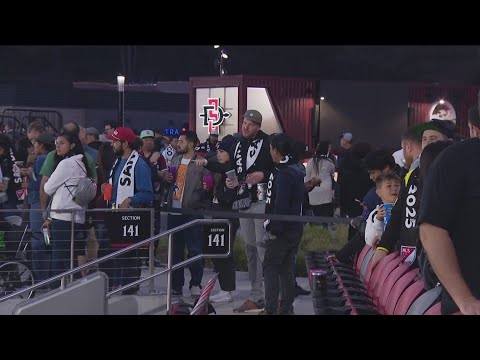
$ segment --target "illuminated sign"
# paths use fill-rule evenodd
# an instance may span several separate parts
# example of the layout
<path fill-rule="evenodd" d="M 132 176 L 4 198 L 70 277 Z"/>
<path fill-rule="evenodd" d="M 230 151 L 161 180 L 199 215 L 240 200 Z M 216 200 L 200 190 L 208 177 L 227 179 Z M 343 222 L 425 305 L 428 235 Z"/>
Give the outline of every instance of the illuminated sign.
<path fill-rule="evenodd" d="M 455 123 L 456 123 L 456 112 L 452 104 L 449 102 L 445 100 L 441 100 L 433 104 L 430 110 L 430 115 L 429 120 L 434 119 L 445 120 L 449 120 Z"/>
<path fill-rule="evenodd" d="M 165 136 L 175 136 L 173 135 L 179 136 L 180 134 L 180 130 L 176 128 L 165 128 L 165 132 L 164 130 Z"/>
<path fill-rule="evenodd" d="M 203 105 L 203 112 L 198 115 L 203 118 L 203 126 L 208 128 L 208 133 L 210 134 L 215 130 L 219 135 L 219 127 L 227 118 L 231 117 L 231 113 L 226 111 L 219 105 L 220 101 L 220 98 L 208 98 L 208 105 Z"/>

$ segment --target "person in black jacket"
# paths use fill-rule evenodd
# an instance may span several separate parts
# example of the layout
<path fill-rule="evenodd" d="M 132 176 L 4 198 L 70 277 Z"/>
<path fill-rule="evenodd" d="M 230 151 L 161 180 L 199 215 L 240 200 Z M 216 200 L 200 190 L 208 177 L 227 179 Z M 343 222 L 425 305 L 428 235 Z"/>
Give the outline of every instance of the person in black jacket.
<path fill-rule="evenodd" d="M 434 270 L 443 286 L 441 297 L 441 306 L 442 314 L 450 314 L 458 310 L 465 315 L 480 315 L 480 264 L 478 257 L 480 246 L 478 239 L 478 208 L 480 196 L 480 168 L 477 163 L 480 156 L 480 117 L 476 106 L 469 111 L 469 126 L 471 139 L 459 142 L 450 146 L 440 154 L 431 167 L 425 183 L 425 189 L 422 201 L 419 220 L 420 226 L 420 238 Z"/>
<path fill-rule="evenodd" d="M 417 239 L 417 234 L 416 229 L 421 193 L 421 185 L 419 179 L 420 170 L 419 168 L 421 151 L 429 144 L 441 140 L 447 140 L 453 138 L 454 131 L 439 120 L 435 120 L 422 124 L 418 125 L 408 130 L 403 137 L 402 142 L 402 146 L 406 162 L 411 162 L 410 170 L 405 176 L 402 182 L 399 196 L 392 210 L 390 220 L 385 229 L 383 236 L 377 244 L 375 254 L 372 260 L 372 266 L 374 267 L 389 253 L 395 250 L 399 250 L 404 259 L 408 258 L 413 261 L 415 258 Z"/>
<path fill-rule="evenodd" d="M 239 227 L 239 220 L 231 218 L 231 230 L 230 234 L 232 254 L 227 258 L 213 258 L 212 261 L 218 274 L 221 291 L 209 298 L 212 303 L 224 303 L 233 301 L 232 293 L 236 288 L 235 270 L 233 252 L 234 242 L 237 231 Z M 235 198 L 236 194 L 235 190 L 228 189 L 226 186 L 226 177 L 224 173 L 215 173 L 215 185 L 213 193 L 212 209 L 218 211 L 232 211 L 232 204 Z M 226 135 L 219 144 L 217 152 L 217 159 L 219 164 L 224 164 L 228 166 L 230 162 L 230 157 L 228 150 L 238 141 L 230 135 Z M 215 172 L 215 167 L 216 163 L 211 162 L 206 165 L 207 169 Z M 204 183 L 205 191 L 207 184 Z"/>
<path fill-rule="evenodd" d="M 236 187 L 233 181 L 227 178 L 227 187 L 237 191 L 237 196 L 231 208 L 238 209 L 240 213 L 259 214 L 265 214 L 265 200 L 258 198 L 258 183 L 261 189 L 268 180 L 273 167 L 273 163 L 270 153 L 270 141 L 269 136 L 260 130 L 262 122 L 262 116 L 257 110 L 247 110 L 244 116 L 242 126 L 242 138 L 232 149 L 231 157 L 233 166 L 240 185 Z M 247 256 L 249 277 L 251 284 L 251 291 L 247 300 L 241 305 L 233 310 L 235 312 L 244 312 L 250 310 L 258 310 L 263 308 L 264 298 L 262 263 L 265 253 L 263 219 L 256 219 L 239 218 L 242 237 L 245 242 L 245 251 Z"/>
<path fill-rule="evenodd" d="M 266 251 L 263 266 L 265 285 L 265 309 L 263 314 L 289 314 L 293 314 L 293 303 L 295 296 L 294 262 L 303 233 L 303 223 L 274 220 L 265 220 L 266 232 Z M 276 169 L 270 174 L 267 188 L 266 209 L 266 214 L 287 215 L 301 215 L 304 190 L 305 167 L 299 163 L 293 151 L 293 141 L 287 134 L 277 134 L 271 138 L 270 151 L 272 158 L 276 165 Z M 282 300 L 278 309 L 278 301 L 280 290 L 279 281 L 282 288 Z"/>

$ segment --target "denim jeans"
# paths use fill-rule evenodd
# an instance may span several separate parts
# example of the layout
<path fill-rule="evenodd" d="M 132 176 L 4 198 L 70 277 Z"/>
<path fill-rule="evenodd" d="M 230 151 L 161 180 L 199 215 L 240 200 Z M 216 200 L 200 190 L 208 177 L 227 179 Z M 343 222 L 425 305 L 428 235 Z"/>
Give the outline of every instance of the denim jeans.
<path fill-rule="evenodd" d="M 270 313 L 276 313 L 277 311 L 280 288 L 280 281 L 281 283 L 283 297 L 279 311 L 282 314 L 289 314 L 293 309 L 293 303 L 295 296 L 295 285 L 294 262 L 303 233 L 283 233 L 276 238 L 268 240 L 266 244 L 266 251 L 263 265 L 265 289 L 265 310 Z"/>
<path fill-rule="evenodd" d="M 30 227 L 32 231 L 31 239 L 32 261 L 32 267 L 35 283 L 40 282 L 48 279 L 50 274 L 50 263 L 51 259 L 50 250 L 45 244 L 43 234 L 41 231 L 41 227 L 43 223 L 42 212 L 40 211 L 30 211 L 29 214 Z M 31 210 L 41 209 L 39 202 L 31 203 Z"/>
<path fill-rule="evenodd" d="M 98 222 L 94 224 L 95 234 L 98 245 L 98 258 L 100 258 L 109 255 L 116 250 L 111 248 L 107 227 L 104 223 Z M 99 263 L 99 270 L 103 272 L 108 276 L 109 280 L 109 287 L 111 287 L 119 284 L 114 284 L 116 279 L 120 276 L 118 269 L 115 263 L 118 260 L 114 258 L 103 262 Z"/>
<path fill-rule="evenodd" d="M 52 255 L 51 268 L 51 276 L 56 276 L 66 271 L 70 270 L 71 248 L 71 222 L 61 220 L 53 219 L 51 223 L 51 230 Z M 74 267 L 75 265 L 76 257 L 81 253 L 81 249 L 83 246 L 83 255 L 85 255 L 84 224 L 74 223 Z M 49 284 L 52 289 L 60 286 L 60 281 Z"/>
<path fill-rule="evenodd" d="M 202 241 L 199 235 L 201 232 L 199 226 L 194 226 L 186 229 L 173 235 L 172 252 L 172 266 L 185 260 L 184 259 L 185 244 L 187 245 L 188 253 L 188 259 L 202 253 Z M 203 260 L 190 264 L 189 268 L 191 276 L 190 287 L 195 286 L 200 286 L 203 275 Z M 168 214 L 168 228 L 170 229 L 184 224 L 197 218 L 196 217 L 183 215 L 172 215 Z M 184 284 L 184 268 L 173 271 L 172 276 L 172 288 L 177 291 L 181 291 Z"/>

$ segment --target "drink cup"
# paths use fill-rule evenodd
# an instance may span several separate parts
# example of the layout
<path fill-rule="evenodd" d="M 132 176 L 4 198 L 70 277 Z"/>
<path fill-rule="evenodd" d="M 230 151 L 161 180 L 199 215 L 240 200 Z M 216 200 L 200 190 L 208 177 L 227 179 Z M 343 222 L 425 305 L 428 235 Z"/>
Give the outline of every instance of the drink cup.
<path fill-rule="evenodd" d="M 234 186 L 238 186 L 239 185 L 238 178 L 236 174 L 235 170 L 231 170 L 225 173 L 228 179 L 232 180 L 234 182 Z"/>
<path fill-rule="evenodd" d="M 205 175 L 203 178 L 203 182 L 205 182 L 206 186 L 206 191 L 209 192 L 213 189 L 214 185 L 214 180 L 212 175 Z"/>
<path fill-rule="evenodd" d="M 383 206 L 384 210 L 385 208 L 386 215 L 384 219 L 384 225 L 386 226 L 388 223 L 391 217 L 391 212 L 394 205 L 393 203 L 384 203 Z"/>
<path fill-rule="evenodd" d="M 173 166 L 168 166 L 168 171 L 173 177 L 173 181 L 175 184 L 176 180 L 177 172 L 177 167 Z"/>
<path fill-rule="evenodd" d="M 105 183 L 103 189 L 103 199 L 106 201 L 111 201 L 112 199 L 112 184 L 108 183 Z"/>

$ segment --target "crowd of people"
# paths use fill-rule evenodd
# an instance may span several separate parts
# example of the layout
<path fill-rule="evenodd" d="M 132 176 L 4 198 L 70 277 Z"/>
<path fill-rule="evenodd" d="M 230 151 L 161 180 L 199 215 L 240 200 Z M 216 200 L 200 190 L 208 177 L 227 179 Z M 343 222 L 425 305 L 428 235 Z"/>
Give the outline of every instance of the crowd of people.
<path fill-rule="evenodd" d="M 146 128 L 137 135 L 131 129 L 106 121 L 103 135 L 95 128 L 84 128 L 73 122 L 64 124 L 60 134 L 55 137 L 39 122 L 31 123 L 25 135 L 15 139 L 7 133 L 0 134 L 0 206 L 4 209 L 28 208 L 45 210 L 30 212 L 32 265 L 36 281 L 44 280 L 70 268 L 70 235 L 72 215 L 54 210 L 75 210 L 75 257 L 78 265 L 86 263 L 86 240 L 94 227 L 99 257 L 114 251 L 102 213 L 84 214 L 88 208 L 155 208 L 155 235 L 161 230 L 161 212 L 168 212 L 167 228 L 171 229 L 202 216 L 201 210 L 192 215 L 181 211 L 211 209 L 238 213 L 240 217 L 232 220 L 230 237 L 233 242 L 238 229 L 244 242 L 251 288 L 248 297 L 234 312 L 258 311 L 262 314 L 294 314 L 294 296 L 309 294 L 295 283 L 295 260 L 305 225 L 300 222 L 245 218 L 242 214 L 306 215 L 331 217 L 338 215 L 352 219 L 347 244 L 334 256 L 337 261 L 348 262 L 366 244 L 375 248 L 373 265 L 378 264 L 388 253 L 397 250 L 414 266 L 419 266 L 428 286 L 443 285 L 442 312 L 447 313 L 460 309 L 465 314 L 480 313 L 480 287 L 473 228 L 480 173 L 474 158 L 480 150 L 480 118 L 476 107 L 469 112 L 470 140 L 460 140 L 453 123 L 435 119 L 408 129 L 402 136 L 402 156 L 394 158 L 390 149 L 373 149 L 368 143 L 356 141 L 351 133 L 343 133 L 340 138 L 340 149 L 334 150 L 330 141 L 320 141 L 314 152 L 308 152 L 304 143 L 294 140 L 287 134 L 266 134 L 261 130 L 263 118 L 259 111 L 252 109 L 244 112 L 240 133 L 227 135 L 220 141 L 215 131 L 202 144 L 195 132 L 187 130 L 178 136 L 169 137 Z M 113 289 L 140 278 L 140 268 L 136 252 L 102 265 Z M 201 232 L 196 226 L 174 234 L 172 253 L 173 265 L 183 261 L 187 250 L 188 258 L 202 253 Z M 232 257 L 213 260 L 222 290 L 209 298 L 213 303 L 232 302 L 236 288 L 234 261 Z M 75 189 L 84 177 L 92 178 L 98 185 L 97 196 L 87 207 L 75 202 Z M 202 291 L 203 263 L 197 261 L 189 266 L 191 278 L 188 288 L 191 296 L 198 297 Z M 184 269 L 177 269 L 172 274 L 172 295 L 183 296 Z M 45 243 L 44 231 L 51 237 L 51 245 Z"/>

